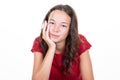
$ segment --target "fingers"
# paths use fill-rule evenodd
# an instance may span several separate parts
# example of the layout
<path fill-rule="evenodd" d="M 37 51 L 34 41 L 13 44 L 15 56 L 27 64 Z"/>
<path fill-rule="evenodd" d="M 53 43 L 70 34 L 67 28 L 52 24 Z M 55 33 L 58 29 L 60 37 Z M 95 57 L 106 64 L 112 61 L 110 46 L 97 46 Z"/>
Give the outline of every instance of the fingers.
<path fill-rule="evenodd" d="M 46 30 L 47 22 L 45 21 L 43 25 L 42 36 L 43 40 L 46 34 Z"/>
<path fill-rule="evenodd" d="M 47 37 L 49 37 L 49 25 L 47 25 L 46 34 Z"/>
<path fill-rule="evenodd" d="M 44 39 L 48 39 L 49 37 L 49 27 L 46 21 L 45 21 L 43 25 L 43 29 L 42 34 L 43 32 L 42 38 Z"/>
<path fill-rule="evenodd" d="M 42 31 L 44 37 L 45 34 L 47 25 L 47 24 L 46 20 L 43 25 L 43 33 Z"/>
<path fill-rule="evenodd" d="M 52 47 L 56 46 L 54 42 L 50 39 L 49 34 L 50 28 L 47 22 L 45 21 L 43 25 L 42 37 L 50 48 L 51 47 L 54 46 Z"/>

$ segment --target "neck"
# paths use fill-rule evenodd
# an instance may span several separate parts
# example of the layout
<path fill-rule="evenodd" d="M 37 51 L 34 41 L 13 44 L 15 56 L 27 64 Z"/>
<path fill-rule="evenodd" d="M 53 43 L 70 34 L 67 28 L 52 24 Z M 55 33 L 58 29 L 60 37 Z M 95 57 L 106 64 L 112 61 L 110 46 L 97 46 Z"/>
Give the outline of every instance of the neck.
<path fill-rule="evenodd" d="M 62 43 L 56 43 L 56 51 L 54 52 L 58 53 L 58 54 L 63 52 L 65 48 L 65 42 L 60 42 Z"/>

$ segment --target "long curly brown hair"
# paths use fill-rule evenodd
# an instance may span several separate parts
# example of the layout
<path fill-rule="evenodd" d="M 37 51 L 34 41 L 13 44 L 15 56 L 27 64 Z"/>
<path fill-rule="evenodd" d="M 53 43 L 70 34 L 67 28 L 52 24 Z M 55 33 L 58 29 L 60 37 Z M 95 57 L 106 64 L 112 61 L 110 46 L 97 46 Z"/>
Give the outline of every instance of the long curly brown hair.
<path fill-rule="evenodd" d="M 80 50 L 79 46 L 80 40 L 78 32 L 78 25 L 77 18 L 75 12 L 72 7 L 71 7 L 68 5 L 63 5 L 59 4 L 61 5 L 57 5 L 50 9 L 46 15 L 43 21 L 44 23 L 44 21 L 48 21 L 49 17 L 51 12 L 55 10 L 59 10 L 63 11 L 69 15 L 71 19 L 71 22 L 69 31 L 68 35 L 66 39 L 65 50 L 65 54 L 63 56 L 62 60 L 63 64 L 62 62 L 63 69 L 62 67 L 63 70 L 63 73 L 66 73 L 66 71 L 69 72 L 71 71 L 71 68 L 70 68 L 72 61 L 76 60 L 75 59 L 76 54 L 77 55 L 79 48 Z M 40 45 L 43 49 L 43 56 L 44 58 L 48 49 L 48 45 L 47 44 L 42 38 L 42 30 L 40 36 L 40 38 L 43 40 L 40 41 Z"/>

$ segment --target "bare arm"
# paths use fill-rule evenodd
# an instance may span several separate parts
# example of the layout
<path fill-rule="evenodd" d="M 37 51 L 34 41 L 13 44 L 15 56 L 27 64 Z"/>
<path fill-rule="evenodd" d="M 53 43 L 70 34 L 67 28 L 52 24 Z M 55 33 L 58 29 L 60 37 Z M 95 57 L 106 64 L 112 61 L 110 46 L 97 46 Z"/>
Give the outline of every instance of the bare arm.
<path fill-rule="evenodd" d="M 49 78 L 51 68 L 53 60 L 53 58 L 55 53 L 56 45 L 49 37 L 49 25 L 48 27 L 46 21 L 43 29 L 43 33 L 42 31 L 43 34 L 42 37 L 46 42 L 48 45 L 48 50 L 43 60 L 43 56 L 42 53 L 38 52 L 35 52 L 34 55 L 34 62 L 33 73 L 32 80 L 48 80 Z"/>
<path fill-rule="evenodd" d="M 34 53 L 34 61 L 33 74 L 32 79 L 35 80 L 48 80 L 49 78 L 51 68 L 54 55 L 54 50 L 53 49 L 49 49 L 44 59 L 43 60 L 42 53 L 37 53 L 39 52 Z"/>
<path fill-rule="evenodd" d="M 92 65 L 89 53 L 88 49 L 86 52 L 85 50 L 85 52 L 81 54 L 80 59 L 80 68 L 82 76 L 82 80 L 94 80 L 93 72 L 92 69 Z"/>
<path fill-rule="evenodd" d="M 39 52 L 34 52 L 34 60 L 33 64 L 34 62 L 33 66 L 32 79 L 33 80 L 34 80 L 35 76 L 38 71 L 40 67 L 38 67 L 42 64 L 43 58 L 42 54 Z"/>

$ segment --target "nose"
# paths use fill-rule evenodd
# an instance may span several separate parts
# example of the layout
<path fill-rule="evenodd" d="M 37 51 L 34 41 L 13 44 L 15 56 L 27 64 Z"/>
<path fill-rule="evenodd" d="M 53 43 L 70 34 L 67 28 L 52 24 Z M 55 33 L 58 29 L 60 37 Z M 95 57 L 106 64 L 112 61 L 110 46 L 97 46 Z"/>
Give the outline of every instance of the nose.
<path fill-rule="evenodd" d="M 54 30 L 56 32 L 60 31 L 59 30 L 59 26 L 57 25 L 55 25 Z"/>

